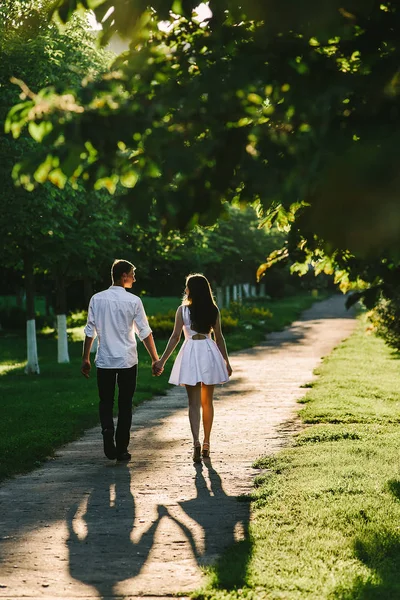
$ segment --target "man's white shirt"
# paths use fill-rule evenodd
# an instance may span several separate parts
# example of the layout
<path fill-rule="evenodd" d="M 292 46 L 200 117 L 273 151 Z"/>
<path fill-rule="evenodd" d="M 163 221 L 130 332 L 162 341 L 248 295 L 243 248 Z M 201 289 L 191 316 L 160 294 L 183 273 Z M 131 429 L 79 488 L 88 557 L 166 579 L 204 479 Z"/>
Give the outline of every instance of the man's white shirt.
<path fill-rule="evenodd" d="M 128 292 L 122 286 L 110 286 L 107 290 L 97 293 L 90 300 L 88 311 L 88 319 L 84 331 L 86 336 L 93 338 L 98 336 L 98 347 L 95 360 L 96 366 L 100 368 L 129 368 L 138 363 L 137 346 L 135 332 L 141 341 L 149 336 L 151 332 L 142 302 L 139 297 Z"/>

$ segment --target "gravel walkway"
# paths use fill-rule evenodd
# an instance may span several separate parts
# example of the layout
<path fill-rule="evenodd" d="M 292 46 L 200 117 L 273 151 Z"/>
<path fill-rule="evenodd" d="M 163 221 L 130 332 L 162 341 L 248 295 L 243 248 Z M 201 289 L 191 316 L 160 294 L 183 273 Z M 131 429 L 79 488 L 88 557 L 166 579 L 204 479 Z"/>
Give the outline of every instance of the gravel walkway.
<path fill-rule="evenodd" d="M 159 397 L 143 404 L 135 411 L 131 449 L 134 459 L 127 465 L 117 465 L 103 458 L 99 428 L 91 429 L 83 438 L 63 448 L 52 461 L 30 474 L 15 478 L 0 487 L 0 598 L 90 599 L 99 598 L 105 600 L 141 597 L 159 598 L 178 593 L 188 593 L 202 584 L 202 566 L 211 564 L 227 545 L 245 536 L 250 518 L 248 502 L 237 502 L 237 496 L 250 492 L 256 471 L 251 465 L 258 456 L 275 452 L 289 443 L 293 432 L 299 429 L 297 400 L 304 395 L 303 385 L 311 380 L 313 371 L 323 357 L 354 330 L 355 320 L 345 311 L 343 296 L 317 303 L 288 329 L 269 335 L 264 344 L 232 355 L 233 376 L 229 384 L 216 390 L 214 424 L 211 460 L 197 467 L 192 462 L 185 389 L 172 388 L 167 397 Z"/>

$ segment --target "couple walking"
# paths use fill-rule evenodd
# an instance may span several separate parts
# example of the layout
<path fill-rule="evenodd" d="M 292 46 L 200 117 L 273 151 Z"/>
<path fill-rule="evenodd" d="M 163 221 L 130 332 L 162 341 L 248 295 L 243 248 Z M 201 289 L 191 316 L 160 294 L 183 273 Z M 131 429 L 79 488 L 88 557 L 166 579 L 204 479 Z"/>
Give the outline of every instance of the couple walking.
<path fill-rule="evenodd" d="M 111 270 L 112 285 L 108 289 L 94 295 L 90 300 L 85 335 L 81 372 L 87 378 L 91 369 L 90 352 L 95 336 L 99 337 L 95 361 L 97 369 L 97 381 L 99 397 L 99 412 L 103 438 L 104 452 L 107 458 L 128 462 L 131 456 L 128 450 L 132 417 L 132 401 L 136 386 L 138 357 L 135 333 L 144 344 L 151 358 L 153 375 L 158 376 L 162 374 L 166 362 L 179 342 L 183 329 L 185 339 L 173 366 L 169 382 L 176 385 L 185 385 L 188 397 L 190 426 L 193 438 L 193 461 L 199 462 L 210 455 L 210 436 L 213 420 L 213 399 L 214 385 L 227 382 L 232 372 L 221 327 L 219 311 L 214 301 L 208 280 L 201 274 L 188 275 L 182 303 L 176 311 L 174 329 L 163 354 L 159 358 L 143 305 L 139 297 L 126 291 L 135 283 L 135 267 L 127 260 L 115 260 Z M 114 433 L 113 407 L 116 383 L 118 387 L 118 418 L 116 431 Z M 204 439 L 202 447 L 199 438 L 202 411 Z M 211 337 L 213 331 L 215 342 Z"/>

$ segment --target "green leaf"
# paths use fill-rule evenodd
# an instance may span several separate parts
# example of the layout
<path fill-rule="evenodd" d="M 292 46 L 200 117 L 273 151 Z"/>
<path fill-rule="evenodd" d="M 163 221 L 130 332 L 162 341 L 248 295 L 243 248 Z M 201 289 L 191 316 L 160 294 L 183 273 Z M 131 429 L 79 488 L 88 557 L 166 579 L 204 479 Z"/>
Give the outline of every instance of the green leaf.
<path fill-rule="evenodd" d="M 52 131 L 53 127 L 52 123 L 49 121 L 42 121 L 38 123 L 31 121 L 28 125 L 29 132 L 33 139 L 38 142 L 42 142 L 45 137 Z"/>

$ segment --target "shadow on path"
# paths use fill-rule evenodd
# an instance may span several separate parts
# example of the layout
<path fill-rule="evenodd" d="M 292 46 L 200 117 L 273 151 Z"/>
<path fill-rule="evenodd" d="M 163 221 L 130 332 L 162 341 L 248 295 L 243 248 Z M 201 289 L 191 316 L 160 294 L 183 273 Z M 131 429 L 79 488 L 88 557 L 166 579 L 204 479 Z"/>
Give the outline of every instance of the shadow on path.
<path fill-rule="evenodd" d="M 146 563 L 153 546 L 157 529 L 162 518 L 169 519 L 178 526 L 199 565 L 211 564 L 226 547 L 235 543 L 237 538 L 247 538 L 249 519 L 249 503 L 239 503 L 236 497 L 227 495 L 223 489 L 221 478 L 212 466 L 211 461 L 205 461 L 205 469 L 208 476 L 208 483 L 204 476 L 202 464 L 196 465 L 195 485 L 197 494 L 195 498 L 178 503 L 185 516 L 177 517 L 165 505 L 156 505 L 157 518 L 135 541 L 132 535 L 135 524 L 135 502 L 131 489 L 131 473 L 127 466 L 104 469 L 104 475 L 90 494 L 84 496 L 81 502 L 71 508 L 67 520 L 69 535 L 67 542 L 70 574 L 75 580 L 95 588 L 102 599 L 119 597 L 117 586 L 123 581 L 137 577 Z M 236 571 L 236 581 L 243 581 L 246 570 L 247 558 L 244 554 L 242 568 Z"/>
<path fill-rule="evenodd" d="M 105 469 L 103 478 L 98 480 L 92 492 L 84 498 L 83 503 L 72 507 L 67 519 L 69 535 L 67 542 L 69 558 L 69 570 L 72 577 L 81 582 L 96 588 L 102 598 L 113 598 L 116 584 L 127 579 L 137 576 L 147 559 L 153 543 L 154 534 L 161 516 L 143 533 L 138 542 L 132 542 L 131 535 L 135 520 L 135 502 L 131 490 L 131 474 L 127 465 L 118 465 L 117 467 Z"/>

